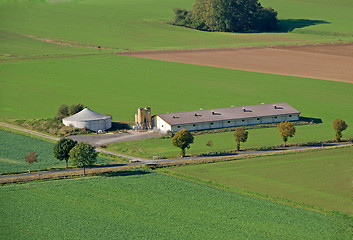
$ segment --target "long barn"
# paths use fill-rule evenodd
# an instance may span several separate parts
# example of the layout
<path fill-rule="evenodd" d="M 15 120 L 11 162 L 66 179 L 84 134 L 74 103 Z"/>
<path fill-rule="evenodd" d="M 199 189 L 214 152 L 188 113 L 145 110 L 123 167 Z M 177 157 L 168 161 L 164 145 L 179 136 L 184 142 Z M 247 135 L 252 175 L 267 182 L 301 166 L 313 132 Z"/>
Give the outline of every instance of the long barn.
<path fill-rule="evenodd" d="M 202 110 L 182 112 L 161 114 L 153 115 L 153 122 L 154 130 L 164 133 L 171 132 L 176 132 L 183 128 L 185 128 L 191 131 L 241 126 L 270 123 L 276 123 L 284 121 L 294 121 L 299 120 L 300 112 L 286 103 L 276 103 L 274 104 L 264 104 L 238 107 L 234 107 L 206 110 Z"/>

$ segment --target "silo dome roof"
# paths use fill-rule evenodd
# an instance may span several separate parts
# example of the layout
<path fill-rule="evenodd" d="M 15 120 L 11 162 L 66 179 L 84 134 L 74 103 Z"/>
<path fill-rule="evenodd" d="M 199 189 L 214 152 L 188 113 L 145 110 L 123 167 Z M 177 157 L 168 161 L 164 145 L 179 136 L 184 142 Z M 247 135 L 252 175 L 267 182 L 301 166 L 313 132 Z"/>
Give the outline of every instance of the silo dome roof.
<path fill-rule="evenodd" d="M 103 115 L 95 112 L 87 108 L 86 108 L 81 111 L 73 115 L 63 119 L 63 120 L 68 121 L 86 121 L 99 120 L 104 119 L 111 118 L 111 117 L 107 115 Z"/>

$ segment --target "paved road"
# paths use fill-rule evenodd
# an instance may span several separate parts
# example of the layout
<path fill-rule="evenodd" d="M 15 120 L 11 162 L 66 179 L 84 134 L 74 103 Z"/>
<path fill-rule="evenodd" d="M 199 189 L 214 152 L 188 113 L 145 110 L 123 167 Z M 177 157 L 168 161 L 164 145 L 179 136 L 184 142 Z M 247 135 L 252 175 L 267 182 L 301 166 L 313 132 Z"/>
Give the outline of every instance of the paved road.
<path fill-rule="evenodd" d="M 135 157 L 130 156 L 122 154 L 106 151 L 101 149 L 97 149 L 97 151 L 118 156 L 127 157 L 131 158 L 138 161 L 138 162 L 123 164 L 114 164 L 110 165 L 98 166 L 94 167 L 94 169 L 102 169 L 115 167 L 134 166 L 158 163 L 174 162 L 191 160 L 204 159 L 215 159 L 224 156 L 241 156 L 248 155 L 270 153 L 268 154 L 284 151 L 307 150 L 318 148 L 324 148 L 336 146 L 347 146 L 353 144 L 350 142 L 345 142 L 343 143 L 339 143 L 327 144 L 320 146 L 314 146 L 292 147 L 275 149 L 260 151 L 247 151 L 230 154 L 216 155 L 210 156 L 194 157 L 176 158 L 172 159 L 154 160 Z M 33 176 L 44 175 L 69 172 L 72 173 L 83 171 L 83 168 L 77 168 L 73 169 L 57 170 L 38 172 L 12 175 L 4 175 L 0 176 L 0 179 L 24 177 Z"/>
<path fill-rule="evenodd" d="M 171 162 L 192 160 L 199 159 L 207 159 L 218 158 L 224 156 L 231 156 L 248 155 L 270 153 L 274 153 L 282 151 L 308 150 L 316 148 L 324 148 L 336 146 L 347 146 L 353 144 L 350 142 L 343 142 L 341 143 L 334 143 L 324 144 L 320 146 L 310 146 L 290 147 L 274 149 L 258 151 L 243 151 L 235 153 L 208 156 L 196 157 L 190 157 L 169 159 L 155 160 L 148 159 L 136 157 L 118 153 L 112 152 L 106 150 L 100 149 L 95 149 L 99 152 L 123 157 L 137 162 L 130 163 L 124 164 L 120 164 L 101 166 L 93 167 L 96 169 L 102 169 L 106 168 L 127 166 L 142 165 L 154 163 L 160 163 Z M 84 170 L 81 168 L 76 168 L 78 169 L 57 170 L 41 172 L 36 172 L 28 174 L 4 175 L 0 176 L 0 179 L 10 178 L 17 177 L 32 176 L 55 173 L 76 172 Z M 60 139 L 48 135 L 25 129 L 0 122 L 0 125 L 26 132 L 43 137 L 55 140 L 59 140 Z"/>

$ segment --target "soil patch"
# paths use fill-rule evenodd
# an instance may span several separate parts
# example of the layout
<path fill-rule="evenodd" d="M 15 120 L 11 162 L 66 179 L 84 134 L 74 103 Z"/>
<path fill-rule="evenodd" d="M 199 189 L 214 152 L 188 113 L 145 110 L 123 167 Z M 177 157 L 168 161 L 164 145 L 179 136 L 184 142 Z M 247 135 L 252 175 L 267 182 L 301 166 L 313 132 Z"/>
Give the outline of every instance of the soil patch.
<path fill-rule="evenodd" d="M 160 51 L 131 52 L 119 53 L 120 54 L 144 58 L 208 66 L 257 72 L 286 75 L 313 78 L 353 83 L 353 44 L 336 44 L 334 45 L 317 45 L 261 48 L 238 48 L 216 49 L 184 50 Z"/>

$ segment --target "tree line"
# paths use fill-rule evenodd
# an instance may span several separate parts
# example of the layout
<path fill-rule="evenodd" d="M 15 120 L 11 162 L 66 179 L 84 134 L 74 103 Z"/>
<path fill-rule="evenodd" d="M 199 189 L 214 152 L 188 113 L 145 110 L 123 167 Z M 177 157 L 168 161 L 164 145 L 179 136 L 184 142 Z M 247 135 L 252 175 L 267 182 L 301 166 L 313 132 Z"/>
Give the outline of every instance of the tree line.
<path fill-rule="evenodd" d="M 68 168 L 68 161 L 71 160 L 73 165 L 78 167 L 82 167 L 85 175 L 85 168 L 93 165 L 96 161 L 98 153 L 93 146 L 87 143 L 77 143 L 76 141 L 66 138 L 62 138 L 54 145 L 53 152 L 54 157 L 61 161 L 66 160 L 66 168 Z M 181 150 L 180 156 L 184 158 L 186 149 L 189 149 L 194 140 L 194 136 L 185 128 L 174 134 L 172 138 L 172 144 L 176 147 L 180 148 Z M 296 130 L 293 122 L 284 121 L 286 122 L 280 122 L 277 126 L 280 136 L 286 145 L 288 138 L 294 137 Z M 240 144 L 246 142 L 249 134 L 244 127 L 237 127 L 234 132 L 234 139 L 236 143 L 236 147 L 239 152 L 240 149 Z M 344 120 L 340 119 L 335 119 L 332 126 L 335 132 L 335 140 L 340 142 L 343 135 L 342 132 L 347 129 L 348 126 Z M 30 168 L 32 164 L 38 161 L 38 156 L 33 150 L 25 156 L 25 160 L 29 165 L 29 173 L 31 172 Z M 210 141 L 208 141 L 207 146 L 211 146 L 214 144 Z"/>
<path fill-rule="evenodd" d="M 179 8 L 173 9 L 175 16 L 172 22 L 173 25 L 183 26 L 199 30 L 208 31 L 235 32 L 255 32 L 274 31 L 278 30 L 278 24 L 277 13 L 274 9 L 262 7 L 258 0 L 195 0 L 191 10 L 181 9 Z"/>
<path fill-rule="evenodd" d="M 180 156 L 183 157 L 185 156 L 185 150 L 190 148 L 190 144 L 192 144 L 194 140 L 194 136 L 185 128 L 174 134 L 172 138 L 172 144 L 176 147 L 180 148 L 181 150 Z M 296 133 L 296 129 L 293 122 L 286 121 L 284 122 L 280 122 L 277 126 L 278 131 L 280 136 L 284 142 L 285 146 L 289 138 L 294 137 L 295 133 Z M 249 134 L 244 127 L 237 127 L 234 132 L 234 139 L 236 143 L 236 147 L 239 152 L 240 149 L 240 144 L 246 142 Z M 333 123 L 333 128 L 335 132 L 335 137 L 336 141 L 341 141 L 342 135 L 342 131 L 344 131 L 348 126 L 344 120 L 340 119 L 336 119 Z M 211 146 L 213 145 L 212 141 L 208 141 L 206 145 Z"/>

